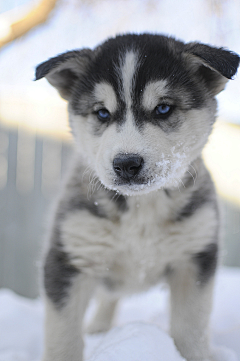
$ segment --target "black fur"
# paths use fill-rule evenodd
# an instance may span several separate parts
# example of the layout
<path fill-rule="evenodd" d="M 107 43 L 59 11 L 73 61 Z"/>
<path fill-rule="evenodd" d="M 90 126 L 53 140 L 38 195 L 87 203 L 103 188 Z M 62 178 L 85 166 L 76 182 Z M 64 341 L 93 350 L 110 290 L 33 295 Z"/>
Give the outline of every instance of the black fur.
<path fill-rule="evenodd" d="M 69 60 L 76 60 L 76 65 L 78 62 L 80 68 L 83 59 L 84 57 L 86 62 L 90 62 L 91 61 L 91 57 L 92 51 L 89 49 L 83 49 L 81 50 L 75 50 L 64 53 L 50 59 L 40 64 L 36 67 L 35 80 L 38 80 L 46 76 L 52 71 L 55 69 L 57 70 L 59 66 L 65 63 Z M 75 72 L 74 71 L 71 66 L 71 69 L 67 68 L 73 72 Z M 76 73 L 74 74 L 76 75 L 81 72 L 80 71 Z"/>
<path fill-rule="evenodd" d="M 206 189 L 199 189 L 195 191 L 194 190 L 188 202 L 179 212 L 176 217 L 176 221 L 181 221 L 192 216 L 193 214 L 205 204 L 209 202 L 211 202 L 210 194 L 211 194 L 210 190 Z"/>
<path fill-rule="evenodd" d="M 216 243 L 212 243 L 207 246 L 203 251 L 198 253 L 193 256 L 193 260 L 196 265 L 197 265 L 198 269 L 198 278 L 201 285 L 202 285 L 206 284 L 209 279 L 214 275 L 217 265 L 218 255 L 218 246 Z"/>
<path fill-rule="evenodd" d="M 61 212 L 65 215 L 71 212 L 73 212 L 77 210 L 81 210 L 85 209 L 91 213 L 93 215 L 97 217 L 103 218 L 107 218 L 107 215 L 105 211 L 101 206 L 96 203 L 98 202 L 93 199 L 89 200 L 82 196 L 83 195 L 77 195 L 79 196 L 72 197 L 68 199 L 67 203 L 64 203 L 60 209 Z"/>
<path fill-rule="evenodd" d="M 168 198 L 171 198 L 171 194 L 169 189 L 163 189 L 165 193 Z"/>
<path fill-rule="evenodd" d="M 125 196 L 117 193 L 113 191 L 109 191 L 108 193 L 108 197 L 109 195 L 111 201 L 115 203 L 119 211 L 124 212 L 126 212 L 128 209 L 128 205 L 127 200 Z"/>
<path fill-rule="evenodd" d="M 73 277 L 80 273 L 74 266 L 69 264 L 68 255 L 61 248 L 61 246 L 58 241 L 57 243 L 53 244 L 48 253 L 45 261 L 44 268 L 44 283 L 46 294 L 50 298 L 57 308 L 61 308 L 64 306 Z M 58 231 L 55 232 L 58 233 Z"/>
<path fill-rule="evenodd" d="M 166 132 L 178 129 L 182 120 L 174 116 L 174 109 L 172 116 L 164 120 L 157 118 L 153 111 L 148 113 L 141 106 L 142 91 L 148 82 L 163 79 L 168 81 L 169 94 L 174 101 L 174 107 L 186 111 L 190 108 L 199 108 L 203 106 L 209 90 L 217 86 L 220 77 L 232 78 L 236 72 L 239 64 L 239 55 L 221 48 L 219 49 L 198 43 L 192 43 L 186 44 L 173 38 L 160 35 L 145 34 L 139 35 L 129 34 L 109 39 L 94 50 L 86 49 L 79 51 L 71 51 L 49 60 L 39 65 L 36 70 L 36 80 L 46 76 L 51 72 L 50 81 L 52 85 L 56 86 L 62 95 L 70 100 L 71 107 L 75 114 L 86 116 L 93 112 L 92 107 L 94 102 L 93 95 L 93 90 L 96 83 L 106 82 L 112 85 L 117 94 L 121 94 L 122 83 L 117 70 L 121 67 L 122 55 L 128 51 L 132 50 L 138 53 L 139 60 L 137 73 L 135 74 L 132 95 L 133 107 L 136 124 L 141 129 L 147 121 L 159 126 Z M 126 110 L 125 99 L 118 97 L 118 108 L 107 123 L 102 123 L 96 118 L 96 124 L 95 135 L 101 135 L 105 128 L 115 121 L 120 125 L 126 120 Z M 196 70 L 192 65 L 193 57 L 199 59 L 199 66 Z M 58 67 L 66 62 L 66 67 L 58 72 Z"/>
<path fill-rule="evenodd" d="M 52 246 L 48 252 L 44 266 L 44 284 L 47 296 L 51 299 L 57 308 L 62 308 L 64 305 L 68 295 L 68 291 L 71 285 L 72 280 L 79 272 L 75 267 L 70 264 L 67 253 L 62 250 L 59 227 L 61 223 L 68 214 L 77 210 L 85 209 L 95 216 L 102 218 L 107 218 L 112 215 L 107 214 L 103 207 L 97 203 L 97 198 L 95 194 L 96 201 L 84 199 L 80 194 L 79 196 L 70 198 L 67 202 L 60 203 L 56 217 L 55 223 L 55 227 L 52 239 Z M 105 191 L 110 201 L 114 203 L 119 211 L 124 212 L 128 209 L 126 198 L 112 191 Z"/>
<path fill-rule="evenodd" d="M 76 58 L 78 56 L 79 52 L 80 51 L 71 51 L 59 55 L 50 59 L 49 60 L 42 63 L 37 66 L 35 76 L 35 80 L 38 80 L 46 76 L 49 72 L 54 70 L 55 69 L 60 65 L 70 59 Z"/>
<path fill-rule="evenodd" d="M 128 51 L 133 50 L 139 54 L 139 66 L 134 80 L 132 96 L 133 108 L 136 123 L 140 129 L 147 122 L 151 122 L 161 127 L 165 131 L 177 129 L 179 125 L 179 119 L 176 117 L 164 120 L 159 119 L 154 112 L 147 112 L 141 106 L 141 102 L 142 90 L 149 81 L 161 80 L 167 79 L 169 83 L 169 93 L 174 100 L 176 107 L 186 110 L 190 107 L 195 108 L 201 107 L 204 101 L 203 93 L 198 81 L 194 81 L 192 76 L 189 72 L 189 70 L 181 56 L 181 52 L 184 48 L 184 44 L 173 39 L 162 36 L 154 35 L 145 34 L 141 35 L 128 35 L 116 37 L 116 39 L 110 39 L 99 47 L 95 58 L 84 75 L 80 77 L 79 81 L 74 90 L 71 105 L 75 113 L 81 115 L 87 115 L 91 109 L 85 100 L 86 98 L 91 99 L 92 92 L 96 83 L 106 82 L 112 85 L 117 94 L 121 93 L 122 84 L 118 72 L 115 70 L 120 68 L 122 55 Z M 126 120 L 126 110 L 125 99 L 118 98 L 118 110 L 112 115 L 107 125 L 116 122 L 120 125 Z M 96 119 L 97 134 L 101 134 L 101 128 L 105 129 L 106 123 L 102 124 Z M 184 98 L 182 95 L 184 88 Z M 82 103 L 81 99 L 85 99 Z"/>
<path fill-rule="evenodd" d="M 89 199 L 89 200 L 80 195 L 76 197 L 76 196 L 69 199 L 67 203 L 64 204 L 60 209 L 60 210 L 64 215 L 68 213 L 68 212 L 72 212 L 76 210 L 81 210 L 85 209 L 91 213 L 93 215 L 100 218 L 109 218 L 110 215 L 107 214 L 105 210 L 98 201 L 97 193 Z M 122 195 L 116 194 L 116 192 L 112 191 L 106 191 L 106 196 L 108 196 L 109 200 L 114 203 L 119 211 L 124 212 L 128 209 L 126 198 Z"/>
<path fill-rule="evenodd" d="M 75 84 L 79 78 L 79 76 L 84 70 L 91 61 L 92 51 L 89 49 L 83 49 L 79 51 L 78 50 L 67 52 L 56 57 L 52 58 L 45 62 L 39 65 L 36 69 L 36 75 L 35 80 L 38 80 L 44 77 L 46 77 L 51 84 L 58 89 L 62 97 L 69 100 L 72 94 Z"/>
<path fill-rule="evenodd" d="M 150 123 L 160 127 L 163 131 L 167 133 L 178 130 L 182 123 L 182 120 L 177 117 L 174 113 L 174 108 L 170 115 L 166 119 L 162 119 L 156 115 L 155 110 L 151 111 L 147 111 L 142 108 L 140 104 L 139 104 L 137 108 L 133 107 L 133 114 L 134 114 L 137 127 L 141 130 L 144 126 L 146 123 Z"/>
<path fill-rule="evenodd" d="M 94 192 L 94 194 L 88 199 L 82 195 L 79 187 L 79 195 L 70 197 L 66 200 L 60 202 L 58 209 L 57 220 L 61 222 L 68 214 L 77 210 L 86 210 L 96 217 L 103 218 L 111 218 L 111 214 L 108 214 L 106 210 L 101 206 L 101 202 L 99 202 L 99 197 L 102 198 L 102 193 L 98 196 L 98 192 Z M 128 209 L 127 201 L 125 197 L 113 191 L 106 190 L 106 196 L 109 200 L 109 201 L 114 203 L 118 211 L 123 212 L 127 211 Z M 100 191 L 103 192 L 105 190 Z"/>
<path fill-rule="evenodd" d="M 200 58 L 208 65 L 215 70 L 228 79 L 232 79 L 236 72 L 239 65 L 240 57 L 235 53 L 227 50 L 223 48 L 217 48 L 203 44 L 199 43 L 186 44 L 186 51 Z"/>

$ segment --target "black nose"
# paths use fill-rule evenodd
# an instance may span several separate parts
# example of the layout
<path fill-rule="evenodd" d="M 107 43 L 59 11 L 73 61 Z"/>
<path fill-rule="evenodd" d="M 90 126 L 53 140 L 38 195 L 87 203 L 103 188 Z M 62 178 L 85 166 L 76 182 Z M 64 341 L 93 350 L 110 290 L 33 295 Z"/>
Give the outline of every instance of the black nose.
<path fill-rule="evenodd" d="M 143 163 L 143 158 L 137 155 L 131 154 L 126 155 L 126 154 L 118 155 L 113 161 L 113 166 L 115 173 L 125 179 L 129 179 L 133 177 L 138 174 L 142 167 Z"/>

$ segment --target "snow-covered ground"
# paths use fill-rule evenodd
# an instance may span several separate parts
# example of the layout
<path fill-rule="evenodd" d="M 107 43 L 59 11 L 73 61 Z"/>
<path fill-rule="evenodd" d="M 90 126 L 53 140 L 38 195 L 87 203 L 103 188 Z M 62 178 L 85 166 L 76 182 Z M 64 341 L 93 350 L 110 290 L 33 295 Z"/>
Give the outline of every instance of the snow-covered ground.
<path fill-rule="evenodd" d="M 96 336 L 85 336 L 85 360 L 91 361 L 183 361 L 175 347 L 173 341 L 167 334 L 168 322 L 168 309 L 167 305 L 168 291 L 166 287 L 159 286 L 144 294 L 132 296 L 121 301 L 116 317 L 114 328 L 107 333 Z M 43 326 L 44 312 L 41 300 L 31 300 L 21 297 L 3 288 L 0 292 L 0 361 L 40 361 L 43 347 Z M 211 335 L 213 352 L 217 361 L 240 361 L 240 269 L 224 268 L 219 271 L 216 284 L 211 325 Z M 86 319 L 90 319 L 95 307 L 94 300 L 88 310 Z"/>

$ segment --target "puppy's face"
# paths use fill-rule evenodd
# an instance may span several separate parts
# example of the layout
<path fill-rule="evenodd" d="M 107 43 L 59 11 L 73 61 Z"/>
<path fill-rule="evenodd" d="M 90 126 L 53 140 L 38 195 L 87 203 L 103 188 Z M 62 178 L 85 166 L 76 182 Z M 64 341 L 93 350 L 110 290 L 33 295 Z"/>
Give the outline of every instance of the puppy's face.
<path fill-rule="evenodd" d="M 216 110 L 215 94 L 222 90 L 227 77 L 212 69 L 213 65 L 206 64 L 206 61 L 187 50 L 187 46 L 171 38 L 149 35 L 127 35 L 111 39 L 93 51 L 88 51 L 76 62 L 73 55 L 58 64 L 58 70 L 50 70 L 47 77 L 51 84 L 55 85 L 63 96 L 69 100 L 70 122 L 79 152 L 85 156 L 89 164 L 101 181 L 107 188 L 116 190 L 123 194 L 136 195 L 162 188 L 176 187 L 188 169 L 190 164 L 201 152 L 211 130 Z M 189 49 L 197 44 L 188 44 Z M 68 68 L 63 66 L 72 61 Z"/>
<path fill-rule="evenodd" d="M 205 92 L 201 93 L 198 84 L 191 83 L 191 74 L 184 74 L 185 81 L 189 82 L 190 89 L 182 84 L 171 81 L 171 77 L 179 75 L 171 71 L 166 78 L 156 74 L 156 65 L 151 67 L 151 60 L 146 59 L 137 50 L 126 50 L 110 65 L 116 82 L 110 81 L 106 68 L 106 75 L 94 82 L 93 87 L 90 92 L 75 96 L 69 107 L 71 123 L 79 151 L 85 155 L 103 184 L 110 189 L 116 189 L 125 194 L 134 194 L 145 193 L 163 187 L 177 186 L 192 160 L 198 156 L 207 139 L 215 113 L 215 103 L 213 99 L 207 100 Z M 90 73 L 86 80 L 90 78 Z"/>

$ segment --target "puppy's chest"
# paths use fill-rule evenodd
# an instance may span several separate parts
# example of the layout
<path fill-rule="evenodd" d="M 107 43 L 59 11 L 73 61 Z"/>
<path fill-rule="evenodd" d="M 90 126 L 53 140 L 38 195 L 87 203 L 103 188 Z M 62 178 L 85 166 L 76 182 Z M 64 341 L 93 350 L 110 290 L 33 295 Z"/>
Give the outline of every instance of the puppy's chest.
<path fill-rule="evenodd" d="M 137 203 L 135 209 L 131 209 L 129 213 L 124 216 L 119 227 L 119 232 L 118 241 L 115 245 L 118 256 L 114 262 L 112 269 L 114 275 L 115 267 L 119 274 L 115 277 L 122 275 L 126 287 L 134 288 L 134 286 L 141 287 L 145 284 L 154 284 L 160 281 L 160 277 L 165 273 L 169 261 L 169 248 L 168 239 L 169 228 L 165 219 L 165 211 L 162 215 L 160 210 L 158 213 L 152 203 L 151 205 Z"/>
<path fill-rule="evenodd" d="M 70 214 L 63 222 L 61 228 L 61 238 L 65 251 L 69 254 L 72 264 L 84 272 L 99 276 L 107 280 L 107 282 L 120 287 L 133 289 L 135 284 L 137 288 L 145 283 L 152 284 L 156 283 L 164 272 L 168 264 L 170 252 L 168 242 L 168 235 L 169 227 L 166 220 L 169 209 L 163 200 L 156 201 L 152 196 L 149 201 L 148 196 L 140 199 L 130 198 L 128 201 L 128 209 L 120 213 L 119 217 L 111 219 L 107 218 L 95 217 L 86 211 L 78 211 Z M 99 207 L 102 205 L 99 201 Z"/>
<path fill-rule="evenodd" d="M 119 283 L 123 282 L 126 288 L 134 289 L 136 287 L 144 287 L 144 284 L 154 284 L 160 281 L 160 277 L 163 275 L 167 265 L 167 258 L 161 257 L 165 251 L 159 247 L 162 242 L 161 236 L 153 233 L 154 232 L 148 233 L 146 228 L 140 232 L 130 232 L 126 234 L 122 233 L 121 246 L 118 248 L 117 252 L 118 256 L 112 266 L 113 277 L 119 278 Z"/>
<path fill-rule="evenodd" d="M 189 231 L 183 224 L 177 225 L 171 221 L 170 203 L 163 196 L 151 197 L 145 196 L 140 199 L 130 198 L 128 204 L 128 210 L 122 213 L 116 221 L 105 218 L 97 218 L 85 211 L 79 211 L 72 214 L 64 221 L 61 228 L 63 245 L 66 251 L 70 256 L 73 265 L 82 271 L 93 275 L 102 278 L 109 287 L 113 289 L 126 291 L 135 289 L 140 290 L 155 284 L 159 282 L 164 274 L 172 265 L 180 260 L 182 261 L 196 244 L 189 240 Z"/>

